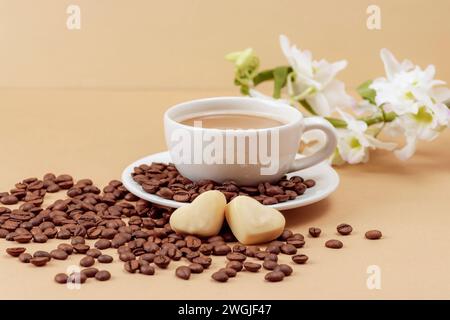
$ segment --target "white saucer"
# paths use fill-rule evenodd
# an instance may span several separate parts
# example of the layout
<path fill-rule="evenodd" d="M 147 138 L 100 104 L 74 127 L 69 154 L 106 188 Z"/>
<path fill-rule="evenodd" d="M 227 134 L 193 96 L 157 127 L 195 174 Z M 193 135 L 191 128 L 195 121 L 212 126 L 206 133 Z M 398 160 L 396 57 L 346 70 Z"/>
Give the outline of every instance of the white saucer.
<path fill-rule="evenodd" d="M 339 177 L 337 173 L 329 164 L 323 162 L 307 169 L 290 173 L 286 176 L 298 175 L 305 179 L 313 179 L 317 183 L 313 188 L 308 188 L 304 194 L 295 199 L 269 206 L 279 210 L 285 210 L 308 205 L 319 201 L 325 198 L 335 191 L 339 183 Z M 149 164 L 153 162 L 160 162 L 167 163 L 171 162 L 170 156 L 168 152 L 162 152 L 156 154 L 150 155 L 134 162 L 125 169 L 122 174 L 122 181 L 125 187 L 132 193 L 138 197 L 153 203 L 173 208 L 177 208 L 187 204 L 185 203 L 165 199 L 156 195 L 145 192 L 139 184 L 133 180 L 131 174 L 136 166 L 143 164 Z M 303 156 L 297 153 L 298 158 Z"/>

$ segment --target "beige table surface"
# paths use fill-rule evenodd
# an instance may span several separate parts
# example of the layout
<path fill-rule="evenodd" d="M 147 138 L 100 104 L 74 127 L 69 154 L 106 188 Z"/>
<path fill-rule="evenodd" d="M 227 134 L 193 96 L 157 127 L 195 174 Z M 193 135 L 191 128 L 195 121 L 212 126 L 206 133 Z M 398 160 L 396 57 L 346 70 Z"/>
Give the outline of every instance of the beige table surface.
<path fill-rule="evenodd" d="M 167 271 L 157 270 L 159 275 L 153 277 L 127 274 L 118 261 L 104 267 L 112 272 L 112 279 L 104 284 L 90 280 L 79 290 L 70 290 L 53 282 L 53 275 L 78 262 L 79 257 L 73 256 L 62 262 L 51 261 L 44 269 L 22 264 L 5 254 L 5 248 L 14 244 L 0 239 L 0 298 L 55 299 L 233 299 L 259 298 L 263 299 L 398 298 L 450 298 L 450 200 L 450 132 L 446 132 L 433 142 L 420 145 L 414 158 L 407 162 L 400 162 L 391 153 L 375 152 L 369 164 L 338 167 L 342 185 L 328 198 L 316 204 L 285 212 L 288 228 L 306 234 L 309 226 L 318 226 L 325 232 L 319 239 L 308 239 L 305 248 L 300 250 L 311 258 L 307 265 L 295 266 L 294 274 L 281 283 L 265 283 L 262 273 L 241 275 L 225 284 L 214 283 L 210 278 L 212 270 L 193 276 L 191 281 L 183 281 L 174 277 L 175 262 Z M 7 190 L 18 181 L 29 176 L 41 176 L 49 171 L 72 174 L 77 178 L 91 177 L 99 186 L 119 177 L 122 169 L 136 159 L 149 154 L 165 150 L 161 120 L 164 110 L 172 104 L 188 99 L 208 96 L 237 94 L 230 91 L 148 91 L 4 90 L 0 92 L 0 130 L 1 142 L 0 191 Z M 366 285 L 367 269 L 371 264 L 381 267 L 381 290 L 369 290 Z M 336 236 L 335 226 L 343 221 L 352 224 L 355 230 L 349 237 Z M 326 249 L 323 242 L 331 237 L 344 240 L 345 247 L 341 250 Z M 383 230 L 384 238 L 379 241 L 364 240 L 364 232 L 372 228 Z M 26 246 L 31 250 L 40 249 L 49 250 L 56 247 L 58 240 L 52 240 L 45 244 L 31 244 Z M 215 259 L 211 270 L 222 265 L 221 259 Z"/>

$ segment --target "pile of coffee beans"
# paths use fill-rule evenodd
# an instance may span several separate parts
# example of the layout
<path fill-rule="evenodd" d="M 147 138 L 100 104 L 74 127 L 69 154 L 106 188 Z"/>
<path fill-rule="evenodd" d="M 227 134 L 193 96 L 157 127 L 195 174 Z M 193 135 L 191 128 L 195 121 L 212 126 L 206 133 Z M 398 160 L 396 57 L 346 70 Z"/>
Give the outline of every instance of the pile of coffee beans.
<path fill-rule="evenodd" d="M 112 277 L 108 271 L 96 269 L 95 265 L 113 263 L 115 258 L 101 251 L 112 248 L 116 249 L 125 271 L 129 273 L 151 276 L 167 268 L 172 263 L 182 264 L 175 269 L 175 276 L 184 280 L 192 279 L 194 274 L 200 274 L 210 267 L 214 256 L 225 256 L 227 263 L 221 268 L 213 272 L 211 278 L 218 282 L 225 282 L 242 272 L 258 273 L 266 269 L 265 280 L 271 282 L 281 281 L 293 273 L 292 267 L 279 261 L 279 254 L 290 256 L 293 264 L 305 264 L 308 260 L 307 256 L 297 251 L 305 245 L 305 237 L 301 234 L 285 229 L 278 239 L 263 247 L 247 246 L 238 243 L 226 224 L 219 235 L 207 238 L 200 238 L 190 235 L 177 234 L 171 228 L 169 222 L 172 209 L 152 204 L 136 197 L 127 191 L 120 181 L 112 180 L 102 189 L 96 187 L 91 179 L 82 179 L 75 182 L 71 176 L 66 174 L 57 176 L 49 173 L 41 179 L 33 178 L 24 179 L 8 192 L 1 193 L 2 203 L 18 204 L 17 208 L 0 207 L 0 237 L 21 245 L 6 249 L 7 254 L 18 259 L 22 263 L 43 267 L 49 263 L 67 259 L 70 255 L 78 255 L 81 271 L 69 274 L 61 273 L 55 275 L 54 281 L 61 284 L 70 282 L 85 283 L 89 277 L 101 281 L 107 281 Z M 161 174 L 158 180 L 169 179 L 155 193 L 166 189 L 174 191 L 178 188 L 185 190 L 191 195 L 205 191 L 209 188 L 218 188 L 223 192 L 232 192 L 234 197 L 246 189 L 233 189 L 234 184 L 196 184 L 195 188 L 176 172 L 171 165 L 152 164 L 152 166 L 140 168 L 142 176 L 153 175 L 148 181 L 156 181 L 155 175 Z M 45 243 L 51 239 L 60 239 L 58 246 L 49 252 L 41 250 L 29 253 L 23 245 L 30 242 Z M 301 185 L 298 190 L 313 186 L 313 182 L 304 181 L 300 178 L 284 181 L 283 194 Z M 45 194 L 65 190 L 67 198 L 57 200 L 43 208 Z M 257 189 L 260 196 L 264 194 L 265 199 L 278 196 L 270 188 L 275 186 L 262 184 Z M 349 235 L 353 229 L 349 224 L 340 224 L 337 229 L 339 235 Z M 334 249 L 343 248 L 342 242 L 334 239 L 326 241 L 325 246 Z M 374 240 L 382 238 L 381 231 L 371 230 L 364 235 L 368 239 Z M 322 230 L 312 226 L 309 230 L 310 237 L 318 238 Z M 92 248 L 85 240 L 95 240 Z M 182 199 L 173 196 L 172 199 Z"/>
<path fill-rule="evenodd" d="M 181 175 L 173 164 L 157 163 L 152 163 L 148 165 L 146 164 L 135 167 L 132 176 L 137 183 L 142 186 L 143 190 L 151 194 L 155 194 L 163 198 L 180 202 L 191 202 L 200 194 L 206 191 L 213 190 L 221 191 L 225 196 L 227 201 L 231 201 L 234 197 L 241 195 L 250 196 L 265 205 L 271 205 L 292 200 L 301 195 L 309 188 L 315 186 L 315 181 L 310 179 L 306 180 L 298 176 L 294 176 L 288 179 L 285 177 L 275 184 L 267 183 L 261 183 L 257 186 L 239 186 L 233 181 L 229 181 L 221 183 L 215 182 L 211 180 L 205 180 L 194 182 Z"/>

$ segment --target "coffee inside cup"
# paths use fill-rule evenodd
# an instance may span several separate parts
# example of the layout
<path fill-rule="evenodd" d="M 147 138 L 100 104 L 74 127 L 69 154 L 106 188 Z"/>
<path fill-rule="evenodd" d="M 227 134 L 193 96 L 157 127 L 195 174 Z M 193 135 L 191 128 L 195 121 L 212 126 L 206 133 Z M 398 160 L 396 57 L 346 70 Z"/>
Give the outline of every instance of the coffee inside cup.
<path fill-rule="evenodd" d="M 190 117 L 181 121 L 182 124 L 190 126 L 200 126 L 204 128 L 229 129 L 260 129 L 278 127 L 284 125 L 285 123 L 268 115 L 254 114 L 204 114 Z"/>

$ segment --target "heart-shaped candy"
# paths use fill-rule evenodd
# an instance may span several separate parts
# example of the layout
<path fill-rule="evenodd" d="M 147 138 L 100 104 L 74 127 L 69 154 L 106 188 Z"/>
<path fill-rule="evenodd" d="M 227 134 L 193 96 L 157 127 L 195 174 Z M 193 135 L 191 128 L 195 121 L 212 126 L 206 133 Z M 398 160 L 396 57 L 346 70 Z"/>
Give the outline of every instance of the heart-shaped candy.
<path fill-rule="evenodd" d="M 226 204 L 226 198 L 220 191 L 214 190 L 206 191 L 195 198 L 193 202 L 177 209 L 173 212 L 170 218 L 170 225 L 173 230 L 178 233 L 195 235 L 205 237 L 213 236 L 218 234 L 222 226 L 224 218 L 224 211 Z"/>
<path fill-rule="evenodd" d="M 280 212 L 275 209 L 262 205 L 255 199 L 245 196 L 238 196 L 231 201 L 226 207 L 225 212 L 226 219 L 235 237 L 243 244 L 248 245 L 268 242 L 273 240 L 280 236 L 284 229 L 285 223 L 285 218 Z"/>

